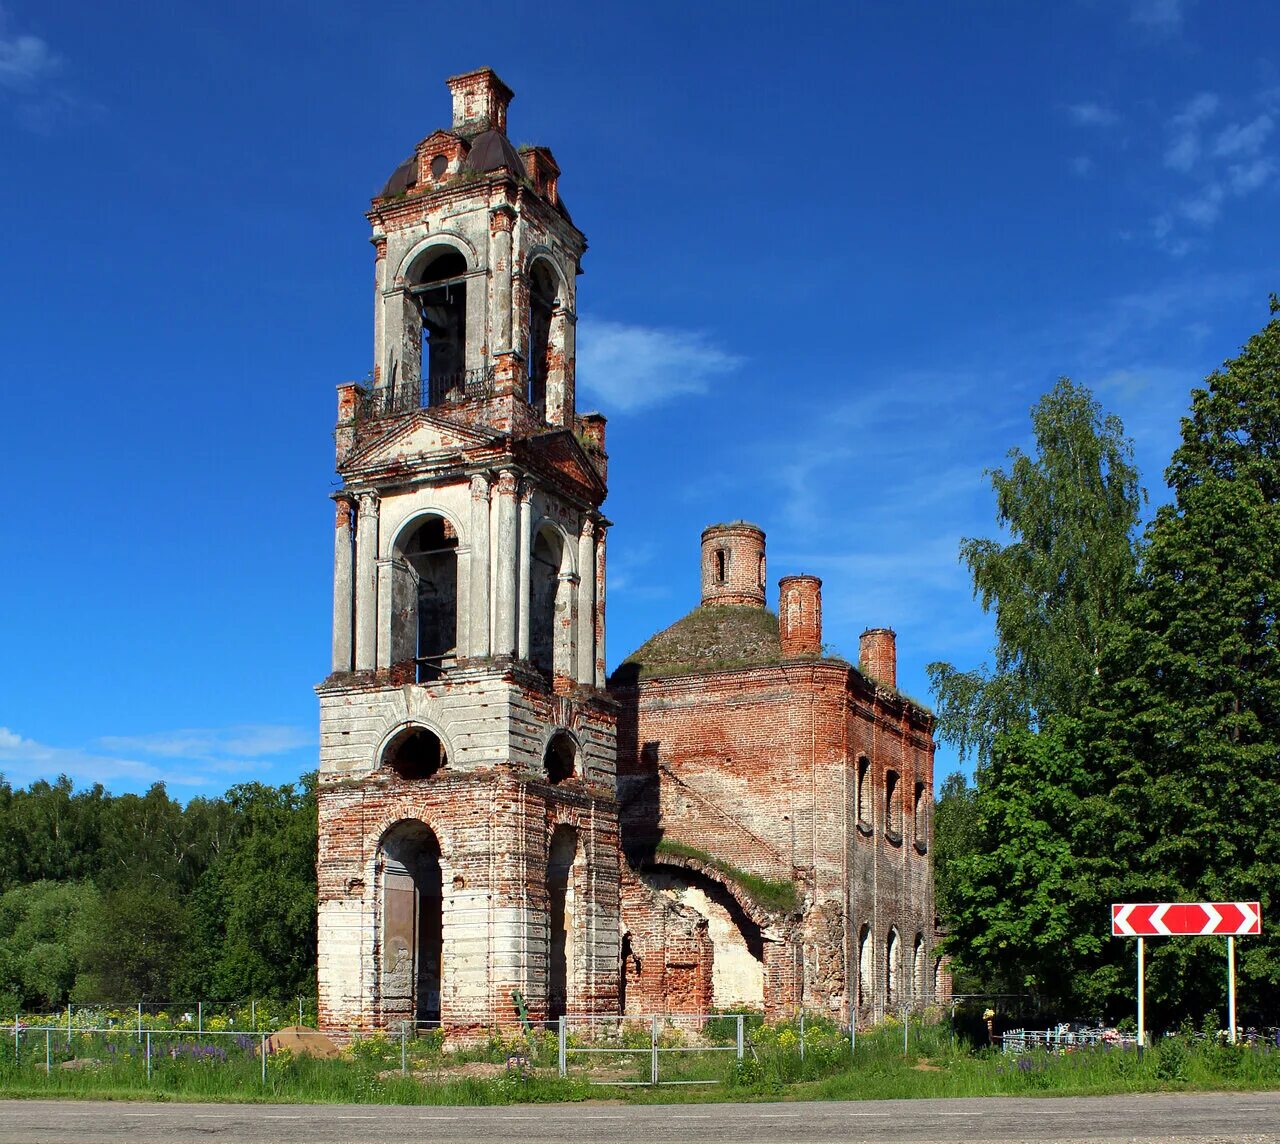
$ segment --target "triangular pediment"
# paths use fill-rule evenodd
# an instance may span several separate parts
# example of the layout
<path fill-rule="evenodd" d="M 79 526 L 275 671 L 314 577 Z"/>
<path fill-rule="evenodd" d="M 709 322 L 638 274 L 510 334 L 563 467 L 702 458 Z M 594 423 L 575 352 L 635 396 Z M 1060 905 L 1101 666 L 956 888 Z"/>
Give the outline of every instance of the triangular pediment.
<path fill-rule="evenodd" d="M 387 423 L 388 431 L 361 444 L 342 464 L 342 469 L 376 469 L 393 464 L 401 464 L 412 459 L 416 461 L 429 460 L 433 455 L 448 456 L 483 444 L 489 440 L 489 434 L 471 429 L 432 415 L 424 410 Z"/>
<path fill-rule="evenodd" d="M 561 481 L 603 494 L 604 484 L 601 473 L 571 432 L 556 430 L 527 439 L 521 443 L 522 449 L 528 453 L 538 468 L 555 473 Z"/>

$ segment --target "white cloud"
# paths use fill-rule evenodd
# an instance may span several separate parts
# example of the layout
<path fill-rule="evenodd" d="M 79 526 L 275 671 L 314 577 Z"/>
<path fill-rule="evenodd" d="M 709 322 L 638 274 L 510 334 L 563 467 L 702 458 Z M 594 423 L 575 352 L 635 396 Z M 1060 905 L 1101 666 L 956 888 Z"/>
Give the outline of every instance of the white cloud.
<path fill-rule="evenodd" d="M 1093 159 L 1087 156 L 1081 155 L 1073 158 L 1070 162 L 1070 167 L 1073 173 L 1079 177 L 1086 177 L 1092 173 L 1095 165 Z"/>
<path fill-rule="evenodd" d="M 1248 123 L 1242 124 L 1230 124 L 1218 135 L 1214 143 L 1213 152 L 1215 156 L 1226 157 L 1253 156 L 1257 153 L 1274 128 L 1274 121 L 1270 115 L 1264 113 Z"/>
<path fill-rule="evenodd" d="M 285 753 L 315 743 L 315 734 L 295 726 L 265 724 L 261 725 L 243 725 L 217 729 L 188 729 L 131 736 L 106 736 L 97 740 L 102 747 L 114 751 L 128 751 L 169 758 L 181 758 L 206 761 L 225 759 L 254 759 Z"/>
<path fill-rule="evenodd" d="M 1186 172 L 1192 169 L 1199 161 L 1203 152 L 1201 134 L 1204 123 L 1217 112 L 1220 102 L 1219 97 L 1215 93 L 1204 92 L 1194 97 L 1181 112 L 1172 117 L 1169 123 L 1170 142 L 1165 154 L 1165 165 L 1175 170 Z"/>
<path fill-rule="evenodd" d="M 42 38 L 28 34 L 18 34 L 9 30 L 7 16 L 4 10 L 0 8 L 0 87 L 19 92 L 30 92 L 42 82 L 56 73 L 61 62 Z"/>
<path fill-rule="evenodd" d="M 1120 116 L 1114 110 L 1094 102 L 1085 102 L 1067 106 L 1067 112 L 1073 123 L 1079 126 L 1091 126 L 1106 127 L 1113 126 L 1119 122 Z"/>
<path fill-rule="evenodd" d="M 686 395 L 706 393 L 715 379 L 735 370 L 745 360 L 716 346 L 703 332 L 643 326 L 584 317 L 578 325 L 577 372 L 579 386 L 598 397 L 607 411 L 634 412 Z"/>
<path fill-rule="evenodd" d="M 1187 5 L 1186 0 L 1132 0 L 1131 11 L 1131 19 L 1133 23 L 1152 31 L 1164 34 L 1174 34 L 1181 30 Z"/>
<path fill-rule="evenodd" d="M 129 758 L 72 748 L 55 747 L 26 738 L 6 727 L 0 727 L 0 771 L 10 781 L 20 784 L 40 779 L 49 779 L 64 773 L 78 783 L 108 782 L 116 778 L 143 783 L 163 782 L 178 786 L 202 786 L 208 784 L 208 775 L 179 770 Z"/>
<path fill-rule="evenodd" d="M 1268 157 L 1257 159 L 1247 164 L 1232 165 L 1228 170 L 1228 176 L 1232 192 L 1241 196 L 1251 193 L 1263 187 L 1275 176 L 1279 168 L 1276 160 Z"/>
<path fill-rule="evenodd" d="M 1183 201 L 1179 208 L 1180 214 L 1189 221 L 1201 227 L 1210 227 L 1220 218 L 1225 193 L 1220 184 L 1210 183 L 1197 194 Z"/>

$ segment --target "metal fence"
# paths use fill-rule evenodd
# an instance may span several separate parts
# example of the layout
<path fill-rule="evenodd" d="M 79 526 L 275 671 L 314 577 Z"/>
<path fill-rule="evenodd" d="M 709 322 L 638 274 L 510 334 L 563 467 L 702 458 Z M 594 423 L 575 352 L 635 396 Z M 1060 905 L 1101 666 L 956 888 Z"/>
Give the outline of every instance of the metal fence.
<path fill-rule="evenodd" d="M 1010 1054 L 1019 1054 L 1032 1050 L 1063 1052 L 1103 1045 L 1131 1048 L 1137 1045 L 1136 1035 L 1123 1034 L 1110 1027 L 1081 1028 L 1062 1024 L 1052 1029 L 1042 1030 L 1014 1029 L 1006 1031 L 1000 1038 L 1003 1051 Z"/>
<path fill-rule="evenodd" d="M 318 1020 L 316 998 L 295 997 L 288 999 L 250 999 L 234 1001 L 179 1000 L 71 1005 L 59 1010 L 17 1012 L 12 1019 L 15 1024 L 21 1022 L 29 1026 L 49 1026 L 70 1031 L 98 1028 L 109 1031 L 134 1030 L 140 1035 L 147 1029 L 205 1032 L 272 1032 L 292 1024 L 314 1026 Z"/>

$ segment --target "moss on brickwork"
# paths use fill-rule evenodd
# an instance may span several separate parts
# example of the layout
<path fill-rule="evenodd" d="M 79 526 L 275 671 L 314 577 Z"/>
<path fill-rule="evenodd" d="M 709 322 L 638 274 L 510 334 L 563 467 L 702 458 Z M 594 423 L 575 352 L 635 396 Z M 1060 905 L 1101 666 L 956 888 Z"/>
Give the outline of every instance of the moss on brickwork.
<path fill-rule="evenodd" d="M 711 605 L 698 607 L 680 620 L 653 636 L 618 667 L 615 678 L 620 682 L 784 663 L 779 637 L 777 616 L 773 612 L 755 606 Z"/>
<path fill-rule="evenodd" d="M 800 907 L 799 895 L 795 884 L 790 881 L 768 879 L 739 869 L 698 849 L 678 842 L 662 839 L 657 844 L 655 849 L 656 855 L 692 859 L 721 872 L 738 884 L 756 904 L 767 910 L 774 912 L 793 913 Z"/>

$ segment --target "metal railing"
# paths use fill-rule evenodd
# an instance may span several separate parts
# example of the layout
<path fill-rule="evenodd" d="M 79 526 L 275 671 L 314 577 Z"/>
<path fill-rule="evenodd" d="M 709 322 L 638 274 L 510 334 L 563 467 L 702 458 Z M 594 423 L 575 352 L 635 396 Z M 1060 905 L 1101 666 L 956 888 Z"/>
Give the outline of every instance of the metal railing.
<path fill-rule="evenodd" d="M 486 397 L 492 392 L 494 372 L 491 366 L 448 374 L 438 374 L 415 380 L 402 380 L 371 388 L 364 396 L 362 414 L 370 419 L 398 416 L 418 410 L 462 401 Z"/>

